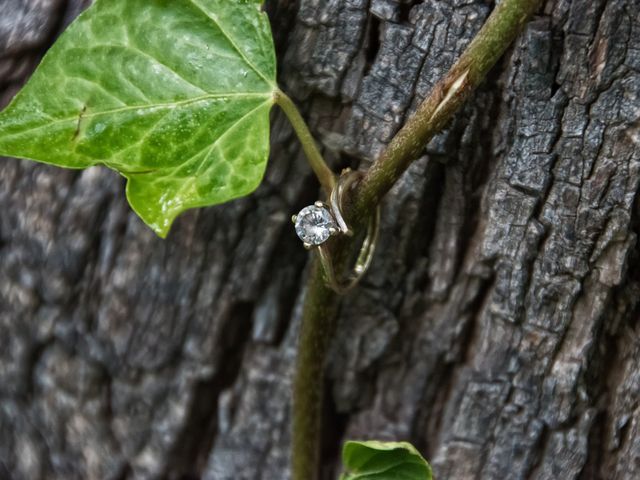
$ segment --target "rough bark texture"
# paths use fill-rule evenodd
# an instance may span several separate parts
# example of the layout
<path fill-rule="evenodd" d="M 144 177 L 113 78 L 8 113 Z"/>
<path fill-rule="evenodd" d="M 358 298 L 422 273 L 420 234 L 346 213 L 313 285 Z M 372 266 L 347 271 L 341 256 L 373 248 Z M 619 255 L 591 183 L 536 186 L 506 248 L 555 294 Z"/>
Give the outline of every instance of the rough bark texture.
<path fill-rule="evenodd" d="M 333 477 L 340 440 L 357 437 L 411 440 L 431 459 L 438 479 L 640 479 L 640 324 L 639 320 L 640 268 L 638 252 L 640 157 L 640 2 L 636 0 L 550 0 L 466 108 L 386 198 L 380 251 L 363 286 L 347 298 L 329 363 L 324 466 L 326 479 Z M 121 178 L 103 168 L 74 172 L 9 159 L 0 162 L 0 479 L 147 479 L 271 480 L 288 478 L 290 384 L 307 259 L 289 223 L 290 214 L 317 198 L 319 190 L 281 113 L 274 113 L 272 162 L 264 185 L 252 197 L 183 215 L 166 242 L 157 238 L 127 209 Z M 267 2 L 278 46 L 282 86 L 298 100 L 334 166 L 367 166 L 478 30 L 492 7 L 484 0 L 271 0 Z M 0 103 L 7 104 L 56 35 L 89 2 L 80 0 L 0 0 Z"/>

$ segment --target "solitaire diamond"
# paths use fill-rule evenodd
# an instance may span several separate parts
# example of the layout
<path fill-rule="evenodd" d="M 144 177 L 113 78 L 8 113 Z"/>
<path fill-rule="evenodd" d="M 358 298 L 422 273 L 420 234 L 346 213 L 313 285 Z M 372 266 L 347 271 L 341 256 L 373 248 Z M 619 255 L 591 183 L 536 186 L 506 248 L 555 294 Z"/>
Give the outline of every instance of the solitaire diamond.
<path fill-rule="evenodd" d="M 337 226 L 335 220 L 330 211 L 326 207 L 317 205 L 312 205 L 302 209 L 295 219 L 295 229 L 298 236 L 305 244 L 312 245 L 319 245 L 326 241 Z"/>

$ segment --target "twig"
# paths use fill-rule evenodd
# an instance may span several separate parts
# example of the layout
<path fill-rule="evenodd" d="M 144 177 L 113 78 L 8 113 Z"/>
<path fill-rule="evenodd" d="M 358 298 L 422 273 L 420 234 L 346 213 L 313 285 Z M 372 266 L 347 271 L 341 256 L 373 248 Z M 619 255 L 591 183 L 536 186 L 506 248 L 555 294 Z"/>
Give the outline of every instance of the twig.
<path fill-rule="evenodd" d="M 293 386 L 293 410 L 292 429 L 293 433 L 292 452 L 292 478 L 296 480 L 316 480 L 320 450 L 323 387 L 324 371 L 324 361 L 330 342 L 334 335 L 338 304 L 335 293 L 326 286 L 323 271 L 317 258 L 315 258 L 307 284 L 303 315 L 303 324 L 301 329 L 297 353 L 296 374 Z"/>
<path fill-rule="evenodd" d="M 418 157 L 431 138 L 442 129 L 467 98 L 478 86 L 515 38 L 527 20 L 540 6 L 543 0 L 502 0 L 496 7 L 478 34 L 449 72 L 436 86 L 390 143 L 384 152 L 364 176 L 352 198 L 346 214 L 356 224 L 364 224 L 364 221 L 411 163 Z M 327 351 L 335 326 L 335 318 L 339 299 L 325 284 L 319 262 L 315 261 L 309 278 L 303 315 L 294 383 L 294 394 L 292 446 L 292 480 L 316 480 L 318 475 L 324 364 Z M 350 246 L 345 240 L 334 245 L 336 271 L 344 270 Z"/>
<path fill-rule="evenodd" d="M 442 129 L 469 96 L 479 85 L 512 42 L 532 14 L 540 7 L 542 0 L 503 0 L 498 4 L 474 39 L 444 78 L 437 83 L 430 94 L 421 104 L 413 115 L 391 141 L 386 149 L 368 171 L 360 184 L 353 201 L 355 205 L 352 215 L 360 217 L 369 212 L 375 207 L 413 161 L 418 157 L 432 137 Z"/>

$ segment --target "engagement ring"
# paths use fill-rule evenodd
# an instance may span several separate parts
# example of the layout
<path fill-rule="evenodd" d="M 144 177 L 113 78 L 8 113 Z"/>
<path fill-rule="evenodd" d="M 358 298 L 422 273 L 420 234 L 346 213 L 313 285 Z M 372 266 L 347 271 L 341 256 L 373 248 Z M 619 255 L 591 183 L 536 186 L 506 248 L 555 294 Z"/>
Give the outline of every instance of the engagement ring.
<path fill-rule="evenodd" d="M 326 278 L 329 287 L 339 294 L 344 294 L 357 285 L 370 266 L 377 241 L 379 225 L 380 210 L 378 206 L 369 221 L 367 231 L 355 263 L 349 274 L 342 279 L 336 274 L 327 244 L 330 237 L 339 234 L 350 236 L 354 235 L 342 215 L 344 195 L 363 174 L 346 169 L 339 178 L 334 189 L 331 193 L 328 204 L 320 201 L 304 208 L 296 215 L 292 219 L 297 234 L 307 249 L 315 249 L 318 253 Z"/>

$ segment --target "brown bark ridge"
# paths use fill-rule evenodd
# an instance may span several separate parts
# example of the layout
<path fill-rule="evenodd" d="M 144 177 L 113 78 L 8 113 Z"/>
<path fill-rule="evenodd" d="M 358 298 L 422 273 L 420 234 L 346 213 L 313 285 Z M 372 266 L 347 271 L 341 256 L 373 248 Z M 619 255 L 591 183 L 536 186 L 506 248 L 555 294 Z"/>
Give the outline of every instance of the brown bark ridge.
<path fill-rule="evenodd" d="M 334 478 L 340 441 L 347 438 L 407 439 L 431 459 L 438 479 L 640 479 L 640 311 L 640 265 L 638 252 L 640 156 L 640 2 L 636 0 L 555 0 L 546 4 L 473 99 L 385 199 L 380 250 L 363 285 L 346 298 L 328 365 L 323 465 L 325 478 Z M 288 478 L 290 386 L 307 258 L 289 225 L 290 214 L 316 199 L 320 191 L 284 118 L 274 112 L 273 153 L 266 181 L 254 195 L 230 204 L 183 214 L 166 242 L 157 238 L 127 209 L 121 178 L 102 168 L 74 172 L 6 158 L 0 165 L 0 478 L 13 480 L 66 479 L 146 479 L 271 480 Z M 278 46 L 282 87 L 298 100 L 333 167 L 367 166 L 468 43 L 493 7 L 489 0 L 271 0 L 267 2 Z M 89 2 L 76 0 L 4 0 L 0 2 L 0 94 L 4 105 L 23 83 L 55 36 Z"/>

